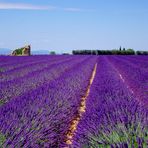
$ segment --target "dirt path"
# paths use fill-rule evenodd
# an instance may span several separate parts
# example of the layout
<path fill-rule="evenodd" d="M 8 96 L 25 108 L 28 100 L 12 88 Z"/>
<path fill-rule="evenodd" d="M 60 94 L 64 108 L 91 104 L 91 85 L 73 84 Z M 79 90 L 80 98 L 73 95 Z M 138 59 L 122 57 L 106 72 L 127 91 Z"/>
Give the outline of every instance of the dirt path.
<path fill-rule="evenodd" d="M 85 96 L 84 95 L 81 99 L 81 101 L 79 109 L 78 115 L 72 120 L 71 125 L 69 129 L 69 131 L 66 136 L 67 136 L 66 139 L 66 144 L 70 145 L 68 146 L 72 145 L 73 139 L 74 134 L 77 128 L 77 126 L 83 114 L 86 110 L 86 100 L 89 95 L 91 86 L 95 77 L 96 72 L 97 68 L 97 63 L 96 63 L 93 70 L 89 83 L 89 84 L 86 91 Z M 66 148 L 68 148 L 67 146 Z"/>
<path fill-rule="evenodd" d="M 134 92 L 128 85 L 123 77 L 121 73 L 118 73 L 118 74 L 120 78 L 123 82 L 124 83 L 125 83 L 128 90 L 133 94 L 134 94 Z"/>

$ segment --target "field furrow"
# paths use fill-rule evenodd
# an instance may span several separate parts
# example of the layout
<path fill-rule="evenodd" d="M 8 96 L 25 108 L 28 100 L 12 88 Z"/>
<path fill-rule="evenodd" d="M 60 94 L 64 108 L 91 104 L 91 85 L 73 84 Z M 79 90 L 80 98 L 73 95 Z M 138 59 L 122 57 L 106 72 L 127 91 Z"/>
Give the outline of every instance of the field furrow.
<path fill-rule="evenodd" d="M 80 107 L 79 107 L 77 115 L 76 114 L 70 125 L 70 127 L 67 133 L 67 134 L 66 141 L 65 139 L 67 145 L 70 146 L 72 145 L 73 139 L 74 134 L 77 129 L 77 125 L 78 125 L 80 120 L 83 115 L 84 111 L 85 113 L 86 107 L 86 100 L 89 95 L 91 86 L 95 77 L 96 73 L 97 65 L 97 63 L 96 63 L 92 72 L 91 79 L 90 77 L 89 83 L 87 87 L 86 91 L 84 95 L 81 99 L 80 103 Z"/>

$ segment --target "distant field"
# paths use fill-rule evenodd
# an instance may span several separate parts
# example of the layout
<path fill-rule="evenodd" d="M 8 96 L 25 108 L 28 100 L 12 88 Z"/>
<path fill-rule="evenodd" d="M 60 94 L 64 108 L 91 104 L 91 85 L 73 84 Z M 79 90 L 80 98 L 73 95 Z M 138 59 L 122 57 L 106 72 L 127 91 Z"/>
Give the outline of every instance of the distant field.
<path fill-rule="evenodd" d="M 4 56 L 0 56 L 0 147 L 6 147 L 11 148 L 15 147 L 36 148 L 44 147 L 49 148 L 114 148 L 124 148 L 128 147 L 135 148 L 141 147 L 148 148 L 148 56 L 78 56 L 66 55 L 58 56 L 26 56 L 22 57 Z"/>

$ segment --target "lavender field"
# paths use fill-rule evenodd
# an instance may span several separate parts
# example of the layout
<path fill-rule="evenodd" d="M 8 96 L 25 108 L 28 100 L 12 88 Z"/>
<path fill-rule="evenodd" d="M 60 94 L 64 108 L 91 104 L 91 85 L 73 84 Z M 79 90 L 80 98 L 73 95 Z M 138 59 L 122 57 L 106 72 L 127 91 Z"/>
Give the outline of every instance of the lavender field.
<path fill-rule="evenodd" d="M 137 148 L 148 148 L 148 56 L 83 56 L 79 55 L 75 56 L 69 55 L 53 55 L 49 56 L 0 56 L 0 148 L 53 148 Z"/>

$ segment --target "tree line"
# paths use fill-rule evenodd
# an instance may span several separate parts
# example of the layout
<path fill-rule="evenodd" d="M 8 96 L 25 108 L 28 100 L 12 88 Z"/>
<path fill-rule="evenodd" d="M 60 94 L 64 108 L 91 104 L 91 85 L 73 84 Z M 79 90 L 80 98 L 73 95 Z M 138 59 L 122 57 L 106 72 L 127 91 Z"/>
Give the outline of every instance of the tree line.
<path fill-rule="evenodd" d="M 119 49 L 107 50 L 73 50 L 72 53 L 74 55 L 148 55 L 148 51 L 136 51 L 136 52 L 132 49 L 127 49 L 123 48 L 122 50 L 121 46 Z"/>

